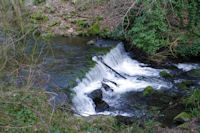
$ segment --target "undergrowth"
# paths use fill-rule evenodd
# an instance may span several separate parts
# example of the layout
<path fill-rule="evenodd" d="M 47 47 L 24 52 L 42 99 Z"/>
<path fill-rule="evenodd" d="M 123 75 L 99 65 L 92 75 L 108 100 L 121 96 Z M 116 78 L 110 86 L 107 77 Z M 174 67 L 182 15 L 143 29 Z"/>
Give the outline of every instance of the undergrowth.
<path fill-rule="evenodd" d="M 134 6 L 130 10 L 124 18 L 124 22 L 112 33 L 112 37 L 119 39 L 125 39 L 130 42 L 130 48 L 134 45 L 142 49 L 149 54 L 161 53 L 164 50 L 168 50 L 168 53 L 165 53 L 165 55 L 170 55 L 176 57 L 186 57 L 199 56 L 200 52 L 200 2 L 199 0 L 192 0 L 186 1 L 180 0 L 174 1 L 176 0 L 169 0 L 165 1 L 159 0 L 153 1 L 155 0 L 148 0 L 146 1 L 138 0 Z"/>

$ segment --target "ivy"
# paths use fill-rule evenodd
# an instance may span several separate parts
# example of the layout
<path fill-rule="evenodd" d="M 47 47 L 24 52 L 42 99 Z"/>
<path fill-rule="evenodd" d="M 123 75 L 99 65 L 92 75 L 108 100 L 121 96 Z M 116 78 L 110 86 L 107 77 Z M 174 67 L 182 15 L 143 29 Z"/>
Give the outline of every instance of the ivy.
<path fill-rule="evenodd" d="M 147 53 L 150 54 L 162 51 L 163 50 L 168 50 L 170 54 L 172 50 L 169 50 L 169 46 L 177 39 L 175 47 L 173 45 L 173 53 L 177 55 L 177 57 L 182 56 L 186 57 L 187 56 L 191 57 L 200 55 L 200 0 L 170 0 L 165 1 L 161 0 L 146 0 L 148 1 L 139 0 L 135 8 L 131 9 L 128 15 L 125 19 L 122 25 L 121 25 L 112 33 L 111 37 L 118 39 L 127 39 L 130 43 L 130 48 L 134 45 L 143 50 Z"/>
<path fill-rule="evenodd" d="M 167 45 L 168 43 L 165 38 L 166 38 L 168 31 L 169 33 L 167 22 L 165 18 L 166 14 L 166 11 L 161 8 L 161 3 L 156 3 L 153 8 L 147 9 L 143 11 L 142 15 L 139 16 L 135 18 L 133 27 L 128 31 L 128 36 L 130 39 L 133 45 L 135 45 L 140 48 L 144 50 L 148 53 L 155 52 L 160 48 Z M 148 5 L 153 1 L 148 1 L 144 4 Z"/>

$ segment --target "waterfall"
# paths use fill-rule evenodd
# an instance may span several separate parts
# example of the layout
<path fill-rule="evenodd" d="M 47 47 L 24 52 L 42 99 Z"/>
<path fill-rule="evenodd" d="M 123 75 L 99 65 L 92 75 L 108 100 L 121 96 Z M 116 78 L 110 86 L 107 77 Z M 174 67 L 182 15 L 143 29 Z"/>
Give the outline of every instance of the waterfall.
<path fill-rule="evenodd" d="M 131 91 L 142 91 L 146 86 L 151 86 L 155 89 L 159 89 L 163 87 L 168 88 L 172 86 L 170 83 L 168 83 L 160 78 L 159 72 L 163 70 L 155 69 L 148 67 L 144 64 L 130 58 L 125 51 L 122 43 L 119 43 L 116 47 L 112 49 L 109 53 L 101 57 L 94 56 L 93 60 L 97 62 L 96 66 L 89 71 L 84 79 L 75 87 L 73 89 L 76 94 L 72 100 L 76 111 L 85 116 L 92 115 L 96 114 L 95 110 L 95 106 L 91 98 L 86 95 L 97 89 L 101 88 L 103 80 L 112 81 L 107 83 L 111 87 L 114 92 L 107 92 L 103 91 L 103 100 L 110 105 L 114 106 L 119 103 L 120 94 L 122 94 Z M 112 113 L 114 112 L 100 112 L 106 114 Z M 124 75 L 125 79 L 118 75 Z M 112 83 L 118 84 L 116 85 Z M 123 113 L 126 114 L 126 112 Z"/>

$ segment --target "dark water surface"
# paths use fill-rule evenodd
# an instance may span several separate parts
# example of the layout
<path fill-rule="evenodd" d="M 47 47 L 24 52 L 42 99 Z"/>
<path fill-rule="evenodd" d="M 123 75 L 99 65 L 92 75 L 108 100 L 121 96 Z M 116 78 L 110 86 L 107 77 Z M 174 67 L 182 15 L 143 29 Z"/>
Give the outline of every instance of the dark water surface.
<path fill-rule="evenodd" d="M 94 55 L 105 54 L 107 51 L 118 43 L 117 41 L 110 41 L 96 40 L 101 44 L 103 43 L 107 45 L 95 46 L 87 45 L 87 42 L 95 38 L 93 37 L 74 37 L 70 38 L 66 37 L 58 36 L 49 41 L 48 43 L 49 47 L 48 46 L 49 51 L 48 54 L 45 54 L 45 59 L 42 64 L 42 68 L 44 72 L 44 73 L 49 74 L 48 75 L 53 83 L 53 85 L 49 84 L 47 88 L 45 89 L 52 91 L 55 87 L 53 86 L 57 86 L 60 89 L 67 89 L 75 84 L 75 82 L 79 77 L 79 79 L 83 78 L 85 74 L 91 67 L 95 65 L 93 61 L 92 63 L 92 58 Z"/>
<path fill-rule="evenodd" d="M 85 113 L 90 115 L 97 114 L 124 114 L 127 116 L 132 116 L 138 119 L 145 117 L 151 112 L 149 108 L 150 106 L 161 107 L 166 117 L 160 119 L 161 122 L 170 127 L 173 123 L 172 121 L 174 116 L 182 111 L 183 107 L 179 106 L 172 109 L 168 108 L 170 102 L 174 103 L 178 101 L 178 97 L 184 92 L 179 91 L 175 85 L 184 80 L 192 80 L 200 84 L 199 79 L 190 77 L 191 76 L 186 73 L 192 69 L 200 69 L 200 64 L 198 63 L 193 64 L 191 63 L 174 64 L 172 68 L 160 68 L 160 69 L 148 67 L 148 64 L 141 63 L 134 59 L 131 59 L 123 49 L 123 43 L 121 46 L 117 46 L 119 42 L 115 41 L 96 39 L 96 45 L 87 45 L 87 42 L 95 37 L 74 37 L 70 38 L 58 36 L 46 42 L 39 42 L 39 50 L 41 50 L 43 46 L 45 46 L 44 50 L 49 49 L 41 56 L 45 59 L 41 63 L 38 72 L 39 73 L 36 77 L 39 87 L 48 91 L 58 93 L 54 98 L 56 103 L 69 102 L 69 94 L 71 94 L 71 90 L 75 91 L 77 95 L 74 98 L 73 104 L 80 114 L 84 114 Z M 103 100 L 107 102 L 111 108 L 101 112 L 95 112 L 95 106 L 91 99 L 86 95 L 97 89 L 101 88 L 101 82 L 107 80 L 105 83 L 110 86 L 113 92 L 107 92 L 103 89 Z M 162 98 L 160 94 L 156 94 L 152 97 L 143 97 L 142 91 L 146 86 L 151 86 L 157 90 L 163 89 Z M 126 79 L 121 78 L 112 71 L 98 61 L 92 61 L 92 57 L 99 55 L 106 55 L 107 52 L 108 54 L 102 58 L 106 63 L 126 78 Z M 167 80 L 161 77 L 159 74 L 163 69 L 174 75 L 174 80 Z M 28 44 L 27 50 L 29 52 L 34 48 Z M 95 64 L 99 64 L 95 67 L 94 69 Z M 113 85 L 113 82 L 118 85 Z M 93 70 L 91 74 L 91 69 Z M 87 75 L 86 73 L 90 71 Z M 115 47 L 115 49 L 111 48 Z M 112 49 L 110 53 L 110 49 Z"/>

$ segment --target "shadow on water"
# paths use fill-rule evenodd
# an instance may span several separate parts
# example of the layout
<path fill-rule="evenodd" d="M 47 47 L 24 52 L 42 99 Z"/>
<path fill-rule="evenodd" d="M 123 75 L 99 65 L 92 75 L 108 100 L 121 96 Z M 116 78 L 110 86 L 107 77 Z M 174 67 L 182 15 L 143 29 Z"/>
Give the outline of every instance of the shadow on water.
<path fill-rule="evenodd" d="M 86 72 L 93 66 L 94 66 L 94 62 L 91 61 L 91 59 L 94 55 L 101 54 L 106 54 L 104 53 L 110 49 L 108 48 L 110 48 L 116 45 L 117 44 L 112 42 L 106 47 L 95 47 L 88 45 L 86 43 L 95 37 L 78 37 L 70 38 L 58 36 L 50 40 L 49 44 L 52 51 L 47 54 L 43 64 L 44 69 L 50 76 L 52 81 L 62 89 L 65 89 L 71 85 L 78 78 L 83 78 Z"/>

